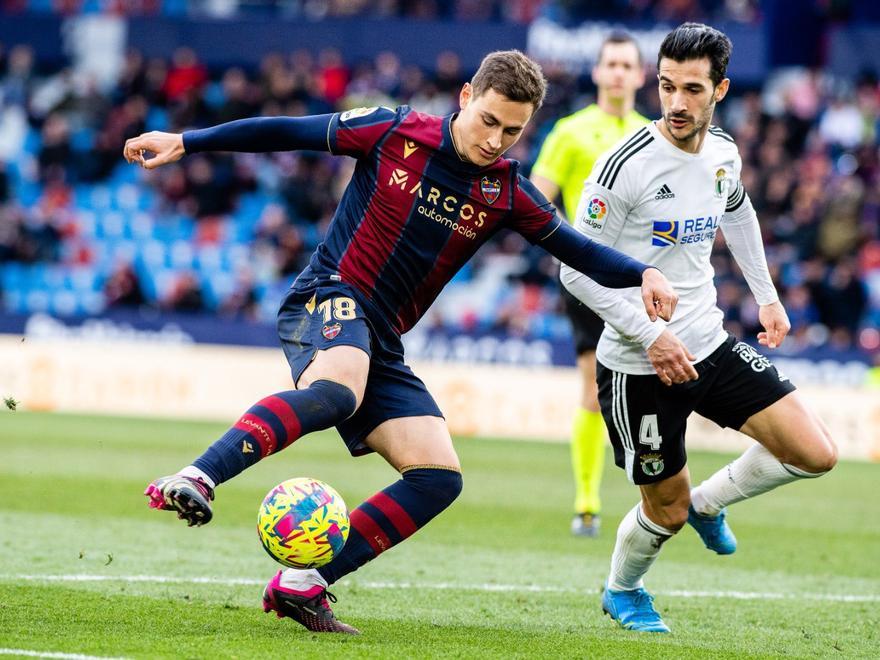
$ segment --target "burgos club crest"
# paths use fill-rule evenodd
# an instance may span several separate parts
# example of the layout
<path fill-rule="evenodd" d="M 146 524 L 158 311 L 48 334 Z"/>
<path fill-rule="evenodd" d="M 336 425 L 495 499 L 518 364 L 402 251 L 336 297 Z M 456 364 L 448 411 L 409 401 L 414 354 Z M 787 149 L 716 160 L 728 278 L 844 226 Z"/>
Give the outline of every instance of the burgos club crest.
<path fill-rule="evenodd" d="M 721 198 L 725 197 L 731 182 L 730 178 L 727 177 L 726 169 L 720 167 L 716 172 L 714 190 L 715 196 Z"/>
<path fill-rule="evenodd" d="M 640 458 L 642 471 L 647 475 L 651 476 L 655 476 L 661 473 L 664 468 L 664 462 L 661 454 L 657 453 L 649 453 L 641 456 Z"/>
<path fill-rule="evenodd" d="M 481 191 L 484 198 L 488 204 L 495 204 L 501 193 L 501 181 L 497 178 L 491 178 L 485 175 L 481 180 Z"/>
<path fill-rule="evenodd" d="M 336 323 L 324 325 L 322 329 L 322 334 L 326 340 L 332 340 L 340 334 L 342 327 L 339 322 L 334 322 Z"/>

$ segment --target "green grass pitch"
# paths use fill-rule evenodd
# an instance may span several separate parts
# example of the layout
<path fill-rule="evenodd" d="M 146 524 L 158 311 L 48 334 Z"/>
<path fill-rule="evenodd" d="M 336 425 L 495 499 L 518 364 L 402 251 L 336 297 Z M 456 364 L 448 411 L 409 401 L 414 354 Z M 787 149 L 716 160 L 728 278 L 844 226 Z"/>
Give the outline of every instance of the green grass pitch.
<path fill-rule="evenodd" d="M 590 657 L 712 658 L 737 657 L 880 657 L 880 525 L 875 511 L 880 465 L 845 462 L 823 479 L 795 484 L 731 509 L 729 518 L 741 544 L 736 555 L 720 558 L 705 549 L 689 527 L 668 543 L 646 582 L 673 634 L 664 636 L 624 632 L 601 613 L 598 593 L 606 573 L 618 521 L 638 496 L 621 472 L 609 464 L 604 487 L 604 529 L 600 540 L 572 538 L 568 533 L 571 487 L 567 447 L 559 444 L 463 439 L 456 442 L 465 473 L 465 490 L 454 506 L 420 533 L 335 586 L 337 616 L 362 630 L 361 637 L 316 635 L 260 610 L 261 585 L 278 569 L 260 547 L 255 530 L 256 507 L 270 487 L 291 476 L 314 476 L 335 485 L 351 507 L 395 479 L 395 474 L 379 457 L 350 458 L 334 432 L 307 437 L 219 489 L 212 524 L 191 530 L 168 513 L 149 510 L 142 492 L 149 479 L 173 472 L 199 454 L 225 427 L 218 424 L 5 412 L 0 415 L 0 656 L 21 651 L 135 658 L 400 657 Z M 700 481 L 730 457 L 696 453 L 689 460 L 694 481 Z"/>

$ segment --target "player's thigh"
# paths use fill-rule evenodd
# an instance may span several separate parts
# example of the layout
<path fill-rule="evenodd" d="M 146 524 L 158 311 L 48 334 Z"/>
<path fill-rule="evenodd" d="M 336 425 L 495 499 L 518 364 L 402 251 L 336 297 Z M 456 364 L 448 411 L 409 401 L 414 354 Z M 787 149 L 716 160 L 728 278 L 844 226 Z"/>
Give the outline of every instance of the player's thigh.
<path fill-rule="evenodd" d="M 316 380 L 328 380 L 347 386 L 355 395 L 358 408 L 362 402 L 368 377 L 370 357 L 364 350 L 356 347 L 343 345 L 324 350 L 317 351 L 309 366 L 305 369 L 296 384 L 296 389 L 302 389 L 307 387 Z"/>
<path fill-rule="evenodd" d="M 375 428 L 366 438 L 365 443 L 368 447 L 380 455 L 399 472 L 406 467 L 427 465 L 449 467 L 460 469 L 460 463 L 445 421 L 442 417 L 429 416 L 388 419 Z"/>
<path fill-rule="evenodd" d="M 654 522 L 668 529 L 675 531 L 683 527 L 687 520 L 688 508 L 690 504 L 690 479 L 688 467 L 684 466 L 677 474 L 661 481 L 640 486 L 644 510 L 648 517 Z"/>
<path fill-rule="evenodd" d="M 809 408 L 788 378 L 778 370 L 771 360 L 752 347 L 731 336 L 713 356 L 714 367 L 711 388 L 708 394 L 696 407 L 696 411 L 721 426 L 736 429 L 752 437 L 762 444 L 781 461 L 810 472 L 822 472 L 833 466 L 836 460 L 836 449 L 825 426 Z"/>
<path fill-rule="evenodd" d="M 330 380 L 346 386 L 354 392 L 358 407 L 363 400 L 370 367 L 372 341 L 370 328 L 363 311 L 348 291 L 337 284 L 321 286 L 305 287 L 301 290 L 293 289 L 287 294 L 279 312 L 277 326 L 283 349 L 288 360 L 295 387 L 301 389 L 318 380 Z"/>
<path fill-rule="evenodd" d="M 814 411 L 808 406 L 799 392 L 795 391 L 788 394 L 774 403 L 749 417 L 739 430 L 762 444 L 781 461 L 807 471 L 817 473 L 829 470 L 835 465 L 837 458 L 837 449 L 826 426 Z"/>

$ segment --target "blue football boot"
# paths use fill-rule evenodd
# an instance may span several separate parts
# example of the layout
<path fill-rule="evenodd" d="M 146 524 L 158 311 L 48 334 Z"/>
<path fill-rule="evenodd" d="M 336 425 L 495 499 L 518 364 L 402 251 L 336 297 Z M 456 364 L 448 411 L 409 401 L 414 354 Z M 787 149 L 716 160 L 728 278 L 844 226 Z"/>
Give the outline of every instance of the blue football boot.
<path fill-rule="evenodd" d="M 634 631 L 668 633 L 670 630 L 653 606 L 653 597 L 643 588 L 633 590 L 619 591 L 609 590 L 606 585 L 602 595 L 602 610 L 607 614 L 623 628 Z"/>
<path fill-rule="evenodd" d="M 696 512 L 691 504 L 688 510 L 688 523 L 696 530 L 706 547 L 720 555 L 729 555 L 735 553 L 737 546 L 737 541 L 735 536 L 726 521 L 726 513 L 724 509 L 715 517 L 703 515 Z"/>

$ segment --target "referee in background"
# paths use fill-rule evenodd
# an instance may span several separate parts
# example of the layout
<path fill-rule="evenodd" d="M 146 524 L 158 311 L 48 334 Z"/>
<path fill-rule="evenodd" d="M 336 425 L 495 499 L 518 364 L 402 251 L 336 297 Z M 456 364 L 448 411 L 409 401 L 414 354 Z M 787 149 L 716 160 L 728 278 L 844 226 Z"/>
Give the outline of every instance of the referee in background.
<path fill-rule="evenodd" d="M 644 62 L 636 40 L 627 33 L 613 32 L 603 41 L 591 77 L 597 88 L 597 102 L 559 120 L 544 141 L 530 179 L 547 198 L 557 204 L 560 197 L 566 217 L 573 223 L 584 183 L 598 157 L 625 136 L 650 121 L 634 110 L 636 93 L 645 83 Z M 597 537 L 600 525 L 600 487 L 605 455 L 606 434 L 597 396 L 596 371 L 596 348 L 604 323 L 596 314 L 560 286 L 567 314 L 572 324 L 578 368 L 582 380 L 580 405 L 572 424 L 571 454 L 576 490 L 571 532 L 577 536 Z"/>

